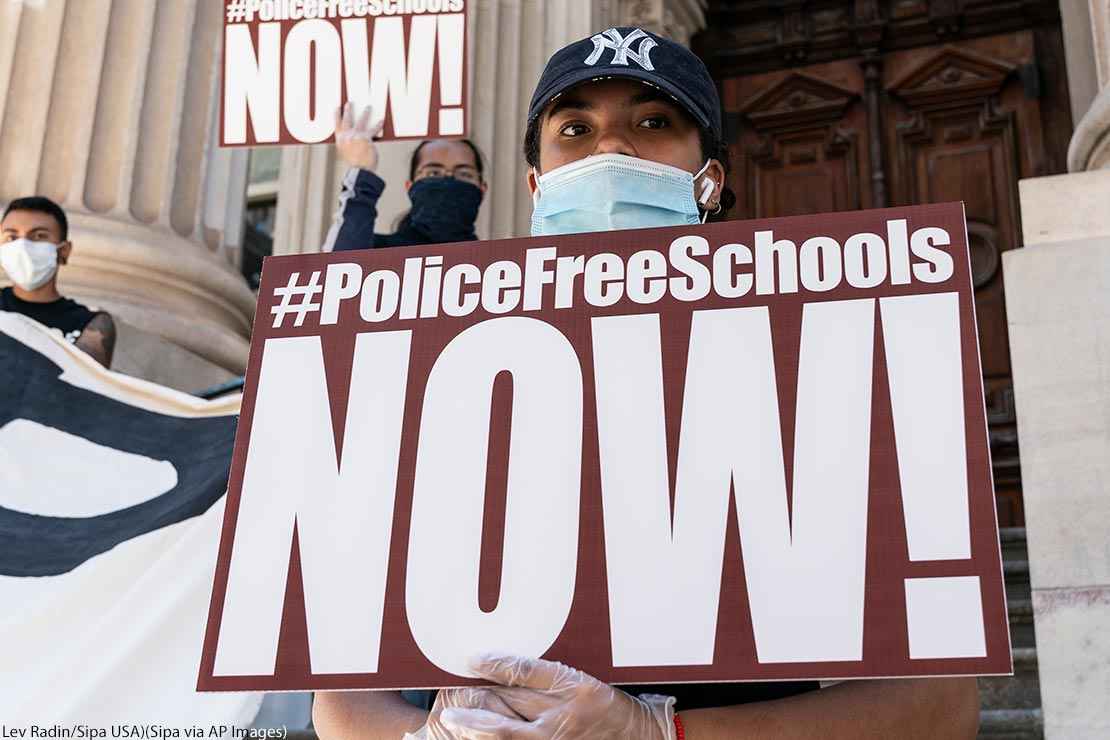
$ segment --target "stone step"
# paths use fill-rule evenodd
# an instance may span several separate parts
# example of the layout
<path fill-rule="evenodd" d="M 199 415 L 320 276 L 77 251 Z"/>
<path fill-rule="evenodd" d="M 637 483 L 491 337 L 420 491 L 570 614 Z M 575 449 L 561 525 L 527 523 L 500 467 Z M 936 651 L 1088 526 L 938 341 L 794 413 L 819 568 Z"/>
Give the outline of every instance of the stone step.
<path fill-rule="evenodd" d="M 978 737 L 982 740 L 1042 740 L 1044 736 L 1043 727 L 1043 717 L 1040 709 L 998 709 L 982 711 L 980 717 L 980 726 Z"/>
<path fill-rule="evenodd" d="M 1000 540 L 1003 560 L 1015 559 L 1020 560 L 1028 560 L 1026 538 L 1026 531 L 1024 527 L 1009 527 L 1007 528 L 1000 528 Z"/>
<path fill-rule="evenodd" d="M 980 701 L 982 710 L 1009 709 L 1035 709 L 1041 706 L 1036 650 L 1028 647 L 1013 649 L 1014 676 L 1000 677 L 983 677 L 978 680 L 980 692 Z"/>
<path fill-rule="evenodd" d="M 1020 527 L 1000 528 L 1000 540 L 1002 552 L 1004 578 L 1007 596 L 1008 600 L 1027 600 L 1031 598 L 1028 555 L 1025 536 L 1025 528 Z"/>
<path fill-rule="evenodd" d="M 1029 600 L 1031 596 L 1031 590 L 1029 572 L 1029 564 L 1027 560 L 1013 560 L 1003 560 L 1003 572 L 1006 591 L 1008 600 Z"/>
<path fill-rule="evenodd" d="M 1014 649 L 1035 647 L 1032 600 L 1028 599 L 1008 599 L 1008 614 L 1010 627 L 1011 643 Z"/>

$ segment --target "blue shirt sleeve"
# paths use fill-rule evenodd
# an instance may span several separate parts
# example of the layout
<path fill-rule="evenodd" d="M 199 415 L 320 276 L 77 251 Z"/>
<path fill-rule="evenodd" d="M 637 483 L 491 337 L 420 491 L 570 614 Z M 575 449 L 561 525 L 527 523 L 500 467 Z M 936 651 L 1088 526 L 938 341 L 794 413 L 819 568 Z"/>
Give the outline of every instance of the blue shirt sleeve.
<path fill-rule="evenodd" d="M 356 168 L 350 168 L 344 177 L 339 199 L 339 205 L 322 251 L 342 251 L 373 248 L 375 244 L 374 229 L 377 213 L 377 204 L 385 188 L 385 182 L 373 172 Z"/>

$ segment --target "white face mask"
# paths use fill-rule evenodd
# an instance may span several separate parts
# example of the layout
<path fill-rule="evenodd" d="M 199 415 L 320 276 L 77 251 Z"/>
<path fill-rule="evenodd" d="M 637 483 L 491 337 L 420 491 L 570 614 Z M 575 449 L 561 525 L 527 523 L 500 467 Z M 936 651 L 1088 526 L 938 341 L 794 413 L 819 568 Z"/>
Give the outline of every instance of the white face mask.
<path fill-rule="evenodd" d="M 47 283 L 57 271 L 58 259 L 58 246 L 49 242 L 38 242 L 23 238 L 0 244 L 0 265 L 14 283 L 21 288 L 29 291 L 37 289 Z"/>

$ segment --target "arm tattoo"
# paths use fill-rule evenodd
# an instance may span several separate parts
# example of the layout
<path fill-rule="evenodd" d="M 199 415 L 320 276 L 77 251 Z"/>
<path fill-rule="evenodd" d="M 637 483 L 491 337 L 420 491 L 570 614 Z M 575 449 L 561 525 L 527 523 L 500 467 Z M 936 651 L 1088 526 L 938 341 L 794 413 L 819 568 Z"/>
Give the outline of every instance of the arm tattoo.
<path fill-rule="evenodd" d="M 102 312 L 96 315 L 85 328 L 74 344 L 90 355 L 106 368 L 110 366 L 116 340 L 116 328 L 113 320 L 108 313 Z"/>

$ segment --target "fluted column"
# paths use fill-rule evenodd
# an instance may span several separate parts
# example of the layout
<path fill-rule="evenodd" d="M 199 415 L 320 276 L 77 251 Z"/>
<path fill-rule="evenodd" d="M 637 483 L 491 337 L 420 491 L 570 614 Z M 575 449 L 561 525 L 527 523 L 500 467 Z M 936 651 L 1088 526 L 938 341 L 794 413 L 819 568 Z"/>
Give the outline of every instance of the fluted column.
<path fill-rule="evenodd" d="M 275 216 L 273 253 L 277 255 L 318 252 L 326 235 L 336 207 L 341 165 L 334 146 L 330 144 L 285 147 L 282 151 L 278 183 L 277 210 Z"/>
<path fill-rule="evenodd" d="M 254 299 L 237 271 L 246 178 L 247 150 L 221 150 L 216 146 L 221 4 L 207 0 L 40 0 L 0 3 L 0 204 L 31 194 L 43 194 L 59 202 L 70 216 L 73 259 L 59 271 L 62 292 L 110 311 L 124 321 L 159 336 L 220 367 L 235 372 L 243 371 Z"/>

